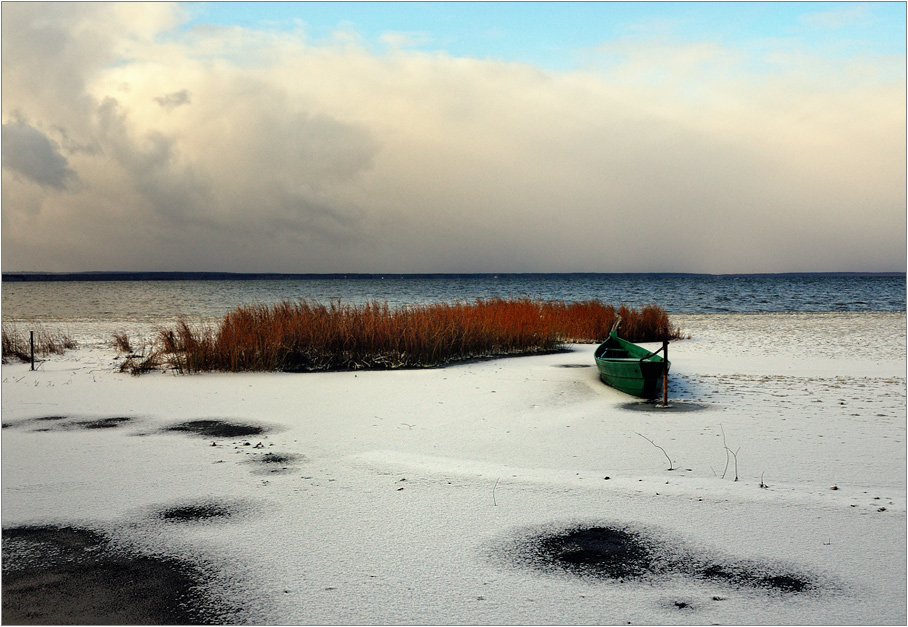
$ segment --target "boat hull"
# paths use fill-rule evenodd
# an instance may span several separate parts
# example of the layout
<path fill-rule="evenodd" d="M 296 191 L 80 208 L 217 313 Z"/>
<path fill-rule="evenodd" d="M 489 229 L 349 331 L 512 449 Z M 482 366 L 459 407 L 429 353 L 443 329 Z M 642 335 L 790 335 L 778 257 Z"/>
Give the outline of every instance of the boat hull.
<path fill-rule="evenodd" d="M 670 362 L 637 345 L 617 337 L 613 332 L 608 339 L 595 350 L 595 359 L 601 378 L 606 384 L 628 394 L 642 398 L 655 398 L 662 389 L 663 376 L 670 367 Z"/>

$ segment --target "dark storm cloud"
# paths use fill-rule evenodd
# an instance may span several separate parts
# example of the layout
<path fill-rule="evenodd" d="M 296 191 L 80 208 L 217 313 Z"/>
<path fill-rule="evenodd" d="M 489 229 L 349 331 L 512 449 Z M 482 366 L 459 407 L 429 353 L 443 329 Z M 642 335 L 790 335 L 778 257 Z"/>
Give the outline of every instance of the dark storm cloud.
<path fill-rule="evenodd" d="M 61 154 L 59 145 L 37 129 L 22 121 L 14 121 L 2 125 L 2 166 L 41 186 L 59 189 L 64 189 L 69 181 L 75 178 L 75 173 L 69 166 L 67 159 Z"/>

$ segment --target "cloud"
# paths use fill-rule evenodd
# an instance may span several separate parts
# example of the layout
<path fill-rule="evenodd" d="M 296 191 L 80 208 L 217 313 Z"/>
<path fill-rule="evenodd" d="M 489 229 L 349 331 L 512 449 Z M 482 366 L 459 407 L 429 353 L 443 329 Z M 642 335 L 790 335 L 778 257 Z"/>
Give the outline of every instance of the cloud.
<path fill-rule="evenodd" d="M 859 4 L 857 5 L 852 5 L 827 11 L 820 11 L 805 14 L 801 19 L 805 23 L 812 26 L 816 26 L 829 29 L 838 29 L 855 24 L 866 23 L 869 19 L 868 7 Z"/>
<path fill-rule="evenodd" d="M 431 41 L 431 37 L 424 33 L 385 32 L 380 38 L 381 42 L 393 48 L 400 48 L 421 46 Z"/>
<path fill-rule="evenodd" d="M 600 50 L 605 62 L 597 71 L 548 73 L 530 66 L 396 49 L 371 54 L 354 34 L 312 46 L 301 33 L 230 28 L 179 30 L 179 5 L 79 4 L 63 7 L 38 3 L 35 7 L 3 6 L 3 265 L 10 270 L 144 269 L 307 272 L 658 271 L 748 272 L 802 270 L 898 270 L 905 266 L 905 59 L 849 61 L 788 54 L 784 63 L 707 41 L 684 45 L 667 38 L 617 42 Z M 31 148 L 8 159 L 7 143 Z M 60 242 L 49 251 L 36 236 Z"/>
<path fill-rule="evenodd" d="M 61 154 L 59 146 L 40 131 L 20 120 L 2 124 L 2 158 L 3 168 L 10 170 L 41 186 L 62 190 L 66 187 L 67 182 L 75 177 L 75 173 L 69 166 L 66 158 Z"/>
<path fill-rule="evenodd" d="M 155 97 L 153 100 L 166 110 L 171 110 L 179 106 L 190 104 L 191 100 L 189 91 L 185 89 L 162 96 Z"/>

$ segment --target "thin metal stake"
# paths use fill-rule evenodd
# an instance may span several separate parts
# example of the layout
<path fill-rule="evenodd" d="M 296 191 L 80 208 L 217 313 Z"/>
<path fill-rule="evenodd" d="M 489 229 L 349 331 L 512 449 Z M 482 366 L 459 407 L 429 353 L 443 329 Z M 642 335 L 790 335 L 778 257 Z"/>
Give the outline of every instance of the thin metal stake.
<path fill-rule="evenodd" d="M 30 349 L 31 371 L 34 371 L 35 367 L 34 366 L 35 362 L 34 361 L 34 331 L 30 331 Z"/>

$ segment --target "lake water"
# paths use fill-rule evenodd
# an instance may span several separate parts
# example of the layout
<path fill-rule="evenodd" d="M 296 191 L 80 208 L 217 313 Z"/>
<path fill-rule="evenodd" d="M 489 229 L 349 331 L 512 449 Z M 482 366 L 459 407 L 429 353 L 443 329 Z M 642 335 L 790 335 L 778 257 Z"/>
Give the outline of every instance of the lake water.
<path fill-rule="evenodd" d="M 634 307 L 655 303 L 671 314 L 797 312 L 903 312 L 906 308 L 906 276 L 707 276 L 677 275 L 663 276 L 602 274 L 598 275 L 524 275 L 497 277 L 493 275 L 458 275 L 423 277 L 281 280 L 93 281 L 2 282 L 2 321 L 126 321 L 149 322 L 171 320 L 182 315 L 192 319 L 217 317 L 242 304 L 305 300 L 359 304 L 375 300 L 397 306 L 444 301 L 470 301 L 480 298 L 527 298 L 571 302 L 596 299 L 617 306 L 623 304 Z"/>

